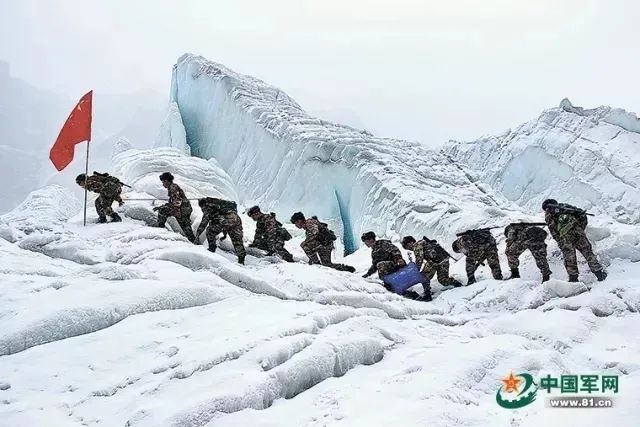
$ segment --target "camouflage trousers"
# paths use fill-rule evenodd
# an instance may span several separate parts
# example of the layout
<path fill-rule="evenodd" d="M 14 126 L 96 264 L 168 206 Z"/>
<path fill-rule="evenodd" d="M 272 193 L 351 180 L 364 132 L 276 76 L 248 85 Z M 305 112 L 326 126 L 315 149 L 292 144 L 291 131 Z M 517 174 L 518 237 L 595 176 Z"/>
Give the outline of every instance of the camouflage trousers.
<path fill-rule="evenodd" d="M 565 267 L 567 272 L 570 276 L 579 276 L 579 271 L 577 261 L 577 257 L 576 250 L 580 252 L 586 260 L 591 271 L 595 273 L 603 270 L 603 267 L 598 260 L 588 239 L 583 230 L 580 229 L 570 233 L 557 242 L 563 254 Z"/>
<path fill-rule="evenodd" d="M 95 205 L 96 211 L 99 217 L 113 216 L 114 212 L 111 205 L 115 202 L 115 198 L 105 196 L 100 194 L 95 201 Z"/>
<path fill-rule="evenodd" d="M 503 280 L 497 249 L 494 245 L 490 245 L 470 253 L 466 257 L 466 272 L 468 279 L 472 279 L 475 280 L 475 272 L 480 265 L 486 260 L 491 270 L 493 278 L 497 280 Z"/>
<path fill-rule="evenodd" d="M 383 277 L 393 273 L 406 266 L 404 260 L 400 263 L 389 261 L 384 261 L 378 262 L 376 266 L 379 279 Z"/>
<path fill-rule="evenodd" d="M 190 207 L 181 209 L 178 216 L 168 205 L 162 205 L 158 210 L 158 227 L 165 227 L 166 222 L 169 217 L 174 216 L 182 229 L 184 234 L 190 242 L 195 242 L 196 238 L 193 232 L 191 222 L 191 218 L 192 208 Z"/>
<path fill-rule="evenodd" d="M 231 226 L 226 226 L 220 223 L 210 223 L 206 230 L 206 235 L 210 250 L 215 251 L 217 247 L 216 240 L 218 235 L 223 232 L 227 234 L 231 240 L 235 253 L 238 258 L 244 258 L 246 255 L 246 251 L 243 242 L 243 231 L 242 224 L 235 224 Z"/>
<path fill-rule="evenodd" d="M 430 280 L 437 274 L 437 279 L 440 284 L 444 286 L 448 286 L 458 282 L 449 275 L 449 259 L 447 258 L 438 263 L 434 262 L 425 262 L 421 272 L 426 277 Z"/>
<path fill-rule="evenodd" d="M 352 267 L 342 264 L 333 263 L 331 258 L 333 249 L 333 243 L 325 245 L 320 245 L 314 248 L 303 247 L 304 253 L 308 256 L 310 264 L 315 265 L 321 265 L 335 269 L 341 271 L 353 271 Z"/>
<path fill-rule="evenodd" d="M 537 244 L 520 241 L 517 241 L 510 244 L 508 242 L 505 252 L 508 261 L 509 269 L 518 269 L 520 263 L 519 258 L 526 250 L 530 250 L 537 266 L 543 275 L 550 275 L 551 271 L 547 259 L 547 245 L 543 242 Z"/>
<path fill-rule="evenodd" d="M 253 247 L 264 250 L 268 252 L 268 254 L 277 254 L 283 259 L 289 262 L 293 262 L 293 257 L 291 253 L 285 248 L 285 241 L 280 239 L 276 239 L 272 240 L 268 239 L 262 239 L 258 240 L 254 240 Z"/>

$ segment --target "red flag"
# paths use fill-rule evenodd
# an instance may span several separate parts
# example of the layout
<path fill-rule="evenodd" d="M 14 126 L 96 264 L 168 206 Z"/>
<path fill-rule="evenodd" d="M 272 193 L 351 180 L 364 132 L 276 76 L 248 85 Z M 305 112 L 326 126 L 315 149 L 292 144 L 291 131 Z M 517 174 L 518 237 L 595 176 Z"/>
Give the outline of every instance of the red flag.
<path fill-rule="evenodd" d="M 50 151 L 50 159 L 58 171 L 60 171 L 70 164 L 74 157 L 74 153 L 75 145 L 82 142 L 91 140 L 92 106 L 92 91 L 88 91 L 80 100 L 69 116 L 61 130 L 57 139 Z"/>

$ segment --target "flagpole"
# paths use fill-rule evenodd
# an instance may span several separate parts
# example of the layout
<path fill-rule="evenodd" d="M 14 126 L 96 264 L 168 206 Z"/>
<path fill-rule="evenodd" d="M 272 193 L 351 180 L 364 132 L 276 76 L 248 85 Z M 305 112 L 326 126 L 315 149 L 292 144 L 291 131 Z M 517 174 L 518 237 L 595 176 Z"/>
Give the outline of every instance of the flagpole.
<path fill-rule="evenodd" d="M 90 140 L 91 139 L 87 140 L 86 160 L 85 167 L 85 175 L 84 198 L 84 205 L 83 222 L 83 226 L 85 226 L 86 228 L 87 209 L 87 202 L 88 194 L 87 185 L 89 176 L 88 171 L 89 173 L 89 152 Z"/>

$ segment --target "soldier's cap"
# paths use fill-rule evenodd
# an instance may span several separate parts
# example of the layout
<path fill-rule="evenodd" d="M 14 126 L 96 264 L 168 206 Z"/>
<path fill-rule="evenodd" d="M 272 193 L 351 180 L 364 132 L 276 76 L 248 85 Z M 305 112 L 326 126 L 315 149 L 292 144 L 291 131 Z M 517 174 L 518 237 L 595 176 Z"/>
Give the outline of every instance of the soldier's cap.
<path fill-rule="evenodd" d="M 361 239 L 363 242 L 369 240 L 375 240 L 376 238 L 376 236 L 374 232 L 373 231 L 369 231 L 362 234 Z"/>
<path fill-rule="evenodd" d="M 457 240 L 452 243 L 452 250 L 457 253 L 460 253 L 460 248 L 459 241 Z"/>
<path fill-rule="evenodd" d="M 169 172 L 163 172 L 159 177 L 160 180 L 162 181 L 166 181 L 173 182 L 174 178 L 174 176 Z"/>
<path fill-rule="evenodd" d="M 82 173 L 83 174 L 79 174 L 76 178 L 76 183 L 80 184 L 81 183 L 86 181 L 86 174 Z"/>
<path fill-rule="evenodd" d="M 247 214 L 250 216 L 252 216 L 256 214 L 261 212 L 259 206 L 256 205 L 252 207 L 247 211 Z"/>
<path fill-rule="evenodd" d="M 545 210 L 546 210 L 547 207 L 551 205 L 556 205 L 558 204 L 557 200 L 553 199 L 547 199 L 543 201 L 542 205 L 542 209 Z"/>
<path fill-rule="evenodd" d="M 404 248 L 408 243 L 415 243 L 416 241 L 416 239 L 412 236 L 406 236 L 402 238 L 401 244 Z"/>
<path fill-rule="evenodd" d="M 293 214 L 290 220 L 294 224 L 299 221 L 305 221 L 305 217 L 303 213 L 301 212 L 297 212 Z"/>

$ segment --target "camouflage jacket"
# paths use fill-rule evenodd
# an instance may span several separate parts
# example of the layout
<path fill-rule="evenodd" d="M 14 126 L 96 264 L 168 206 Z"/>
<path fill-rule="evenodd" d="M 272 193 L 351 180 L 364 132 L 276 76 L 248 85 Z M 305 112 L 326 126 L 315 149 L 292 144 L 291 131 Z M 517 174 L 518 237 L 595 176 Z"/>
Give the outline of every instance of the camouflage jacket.
<path fill-rule="evenodd" d="M 376 240 L 372 247 L 372 264 L 367 273 L 367 275 L 371 275 L 376 272 L 378 263 L 384 261 L 390 261 L 399 266 L 403 266 L 406 264 L 399 249 L 389 240 Z"/>
<path fill-rule="evenodd" d="M 305 220 L 305 239 L 300 246 L 310 250 L 314 250 L 327 244 L 321 239 L 320 228 L 320 222 L 316 219 L 310 218 Z"/>
<path fill-rule="evenodd" d="M 416 259 L 416 264 L 420 269 L 425 261 L 431 263 L 439 263 L 449 258 L 448 254 L 435 240 L 423 239 L 415 243 L 414 252 Z"/>
<path fill-rule="evenodd" d="M 256 230 L 254 239 L 254 243 L 259 244 L 263 242 L 275 241 L 279 239 L 279 231 L 282 226 L 277 221 L 274 212 L 269 214 L 263 214 L 257 221 L 256 226 Z"/>
<path fill-rule="evenodd" d="M 123 202 L 120 195 L 122 191 L 122 187 L 116 177 L 98 175 L 94 174 L 86 178 L 86 182 L 85 185 L 87 190 L 93 192 L 97 193 L 106 198 L 115 200 L 119 202 Z"/>
<path fill-rule="evenodd" d="M 180 217 L 183 210 L 184 211 L 191 211 L 191 205 L 184 192 L 177 184 L 171 183 L 168 188 L 168 194 L 169 200 L 166 206 L 168 206 L 172 214 L 176 217 Z"/>
<path fill-rule="evenodd" d="M 551 233 L 553 238 L 557 241 L 562 240 L 569 234 L 572 232 L 579 232 L 585 230 L 588 222 L 587 216 L 568 213 L 554 212 L 545 211 L 545 220 Z M 580 209 L 568 204 L 558 204 L 559 208 L 565 207 L 577 210 Z"/>

